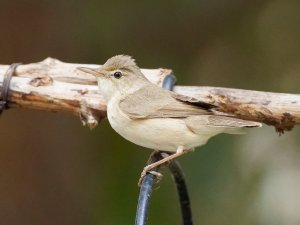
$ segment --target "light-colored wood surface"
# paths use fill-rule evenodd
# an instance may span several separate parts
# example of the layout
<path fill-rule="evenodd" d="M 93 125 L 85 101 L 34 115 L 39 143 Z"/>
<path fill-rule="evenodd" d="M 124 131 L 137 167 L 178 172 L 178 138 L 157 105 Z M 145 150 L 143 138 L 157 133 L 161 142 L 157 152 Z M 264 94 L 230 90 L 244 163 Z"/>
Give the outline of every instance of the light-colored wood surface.
<path fill-rule="evenodd" d="M 55 59 L 48 58 L 41 62 L 24 65 L 20 65 L 10 83 L 9 102 L 9 107 L 20 107 L 60 112 L 64 112 L 79 116 L 83 124 L 87 125 L 91 128 L 95 127 L 101 119 L 105 117 L 106 113 L 106 105 L 101 95 L 98 91 L 95 77 L 84 73 L 76 69 L 78 67 L 89 67 L 94 68 L 101 65 L 65 63 Z M 261 122 L 270 125 L 275 126 L 276 130 L 281 133 L 287 130 L 291 130 L 294 125 L 300 124 L 300 94 L 287 94 L 225 88 L 192 86 L 175 86 L 174 91 L 178 93 L 196 98 L 198 100 L 217 106 L 219 111 L 232 115 L 238 118 Z M 165 69 L 142 69 L 142 71 L 149 80 L 160 86 L 165 76 L 171 73 L 171 70 Z M 0 82 L 2 82 L 5 73 L 9 65 L 0 65 Z"/>

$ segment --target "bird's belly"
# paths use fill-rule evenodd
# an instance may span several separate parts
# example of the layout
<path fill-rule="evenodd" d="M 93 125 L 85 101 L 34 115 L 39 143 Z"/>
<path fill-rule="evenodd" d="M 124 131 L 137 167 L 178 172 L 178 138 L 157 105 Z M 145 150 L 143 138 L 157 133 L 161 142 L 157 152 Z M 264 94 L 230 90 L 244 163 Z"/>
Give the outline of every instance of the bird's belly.
<path fill-rule="evenodd" d="M 117 112 L 115 116 L 113 113 L 108 113 L 108 118 L 111 125 L 114 130 L 126 139 L 136 144 L 147 148 L 172 152 L 175 152 L 178 146 L 182 146 L 186 149 L 194 148 L 194 147 L 205 144 L 209 138 L 205 135 L 202 136 L 194 133 L 186 127 L 185 121 L 181 119 L 169 118 L 138 119 L 133 120 L 129 119 L 126 115 L 118 113 Z"/>

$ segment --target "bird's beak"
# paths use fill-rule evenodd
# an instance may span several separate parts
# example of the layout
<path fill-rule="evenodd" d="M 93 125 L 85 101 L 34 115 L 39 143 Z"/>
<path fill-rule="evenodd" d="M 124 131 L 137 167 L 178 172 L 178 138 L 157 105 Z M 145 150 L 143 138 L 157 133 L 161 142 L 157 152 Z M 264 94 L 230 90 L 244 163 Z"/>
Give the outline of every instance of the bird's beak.
<path fill-rule="evenodd" d="M 81 71 L 86 73 L 91 74 L 97 77 L 103 76 L 104 74 L 103 72 L 96 69 L 89 68 L 85 67 L 78 67 L 77 69 Z"/>

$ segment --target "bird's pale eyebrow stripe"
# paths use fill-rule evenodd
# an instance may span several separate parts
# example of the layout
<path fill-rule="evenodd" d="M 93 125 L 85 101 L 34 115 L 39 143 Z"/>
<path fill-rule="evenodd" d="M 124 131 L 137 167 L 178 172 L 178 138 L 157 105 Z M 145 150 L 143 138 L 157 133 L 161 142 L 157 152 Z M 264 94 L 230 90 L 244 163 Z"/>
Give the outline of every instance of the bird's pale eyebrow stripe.
<path fill-rule="evenodd" d="M 119 70 L 129 73 L 127 72 L 134 72 L 132 70 L 126 67 L 121 68 Z"/>

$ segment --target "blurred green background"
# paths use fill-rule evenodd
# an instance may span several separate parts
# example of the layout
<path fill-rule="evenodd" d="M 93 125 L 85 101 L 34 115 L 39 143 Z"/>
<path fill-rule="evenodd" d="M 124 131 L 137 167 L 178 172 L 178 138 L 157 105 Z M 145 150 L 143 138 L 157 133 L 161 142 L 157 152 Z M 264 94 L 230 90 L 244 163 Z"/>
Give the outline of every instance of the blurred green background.
<path fill-rule="evenodd" d="M 68 62 L 103 64 L 107 58 L 120 53 L 132 55 L 143 68 L 170 68 L 174 70 L 180 84 L 230 87 L 278 92 L 299 93 L 300 73 L 300 2 L 289 0 L 250 1 L 244 0 L 133 1 L 18 0 L 0 0 L 0 51 L 0 64 L 18 62 L 28 63 L 40 61 L 49 56 Z M 0 119 L 0 225 L 51 225 L 64 224 L 81 225 L 85 224 L 98 225 L 133 224 L 138 193 L 137 180 L 150 152 L 123 139 L 112 130 L 106 120 L 92 131 L 82 126 L 78 118 L 67 115 L 21 109 L 13 109 L 4 113 Z M 247 135 L 239 136 L 221 135 L 214 138 L 206 145 L 180 159 L 188 181 L 195 224 L 218 225 L 266 225 L 300 225 L 300 152 L 299 127 L 279 137 L 272 127 L 266 127 L 250 130 Z M 150 208 L 149 224 L 176 225 L 181 224 L 179 208 L 175 188 L 166 170 L 165 177 L 154 193 Z"/>

